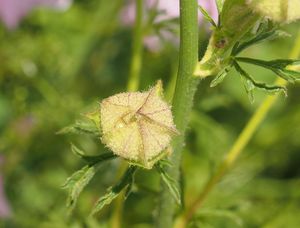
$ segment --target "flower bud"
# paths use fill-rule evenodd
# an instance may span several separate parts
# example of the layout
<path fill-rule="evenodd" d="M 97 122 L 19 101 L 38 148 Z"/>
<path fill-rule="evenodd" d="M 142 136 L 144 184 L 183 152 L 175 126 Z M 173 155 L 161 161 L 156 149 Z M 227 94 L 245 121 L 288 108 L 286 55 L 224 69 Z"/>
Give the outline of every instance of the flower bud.
<path fill-rule="evenodd" d="M 300 1 L 298 0 L 248 0 L 248 3 L 251 8 L 256 12 L 276 22 L 283 23 L 289 23 L 298 19 L 300 19 Z"/>
<path fill-rule="evenodd" d="M 170 144 L 172 135 L 178 133 L 174 124 L 170 106 L 162 99 L 162 86 L 160 80 L 154 87 L 145 92 L 133 92 L 121 93 L 107 98 L 102 101 L 100 105 L 101 111 L 100 111 L 102 135 L 102 142 L 116 154 L 132 163 L 140 165 L 145 168 L 152 168 L 153 164 L 164 156 L 167 148 Z"/>

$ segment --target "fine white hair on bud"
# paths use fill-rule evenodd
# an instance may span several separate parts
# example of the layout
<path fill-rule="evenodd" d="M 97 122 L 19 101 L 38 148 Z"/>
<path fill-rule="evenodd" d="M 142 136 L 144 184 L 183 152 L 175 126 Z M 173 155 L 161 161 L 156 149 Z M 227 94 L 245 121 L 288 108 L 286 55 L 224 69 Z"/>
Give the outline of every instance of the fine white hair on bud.
<path fill-rule="evenodd" d="M 296 20 L 300 19 L 300 1 L 298 0 L 247 0 L 248 5 L 253 8 L 253 10 L 270 19 L 276 22 L 283 23 L 289 23 Z"/>
<path fill-rule="evenodd" d="M 162 93 L 162 84 L 159 80 L 156 85 L 145 92 L 129 92 L 116 94 L 103 100 L 100 104 L 100 112 L 102 135 L 102 142 L 116 154 L 132 163 L 137 164 L 149 169 L 153 166 L 155 162 L 162 158 L 167 153 L 167 149 L 170 144 L 172 136 L 178 133 L 174 124 L 170 106 L 163 100 Z"/>

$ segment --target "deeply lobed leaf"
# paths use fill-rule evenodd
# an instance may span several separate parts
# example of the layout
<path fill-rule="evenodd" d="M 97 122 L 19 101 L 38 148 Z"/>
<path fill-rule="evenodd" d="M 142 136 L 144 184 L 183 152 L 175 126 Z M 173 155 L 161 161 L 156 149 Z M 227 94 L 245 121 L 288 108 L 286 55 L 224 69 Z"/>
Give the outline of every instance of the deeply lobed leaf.
<path fill-rule="evenodd" d="M 65 127 L 57 132 L 57 134 L 84 134 L 91 135 L 97 137 L 101 136 L 100 135 L 99 129 L 97 128 L 95 124 L 91 122 L 91 123 L 86 122 L 82 121 L 76 121 L 76 123 L 69 126 Z"/>
<path fill-rule="evenodd" d="M 272 94 L 282 92 L 286 95 L 287 95 L 287 91 L 285 87 L 279 86 L 271 86 L 264 83 L 256 82 L 246 71 L 245 72 L 235 60 L 233 63 L 233 64 L 236 70 L 240 75 L 243 81 L 245 89 L 248 95 L 250 102 L 253 103 L 254 101 L 254 97 L 253 92 L 255 88 L 257 88 L 265 91 Z"/>
<path fill-rule="evenodd" d="M 181 203 L 181 196 L 180 192 L 178 188 L 178 185 L 174 179 L 170 177 L 166 171 L 165 171 L 164 167 L 164 163 L 158 162 L 155 166 L 156 169 L 160 175 L 163 181 L 167 186 L 170 192 L 170 193 L 176 202 L 180 205 Z"/>
<path fill-rule="evenodd" d="M 109 204 L 119 195 L 121 191 L 129 186 L 131 186 L 133 181 L 134 175 L 137 169 L 137 167 L 135 166 L 130 166 L 126 171 L 121 179 L 118 184 L 117 184 L 109 189 L 108 192 L 97 201 L 91 213 L 91 215 L 93 215 L 101 210 L 104 206 Z"/>
<path fill-rule="evenodd" d="M 280 59 L 268 61 L 255 59 L 242 57 L 236 57 L 238 58 L 234 58 L 238 61 L 256 65 L 262 67 L 263 67 L 272 71 L 279 76 L 289 82 L 293 83 L 299 80 L 300 80 L 300 72 L 298 71 L 290 70 L 286 68 L 290 65 L 298 65 L 300 64 L 300 60 L 296 59 Z"/>
<path fill-rule="evenodd" d="M 73 144 L 71 144 L 71 150 L 77 155 L 81 158 L 88 163 L 89 167 L 90 166 L 101 163 L 102 162 L 116 158 L 117 156 L 111 152 L 102 153 L 102 154 L 94 156 L 90 156 L 86 155 L 85 154 L 83 151 Z"/>
<path fill-rule="evenodd" d="M 71 176 L 65 182 L 62 187 L 68 189 L 69 193 L 67 201 L 67 206 L 71 211 L 75 206 L 78 198 L 80 194 L 84 188 L 90 181 L 93 177 L 96 172 L 96 168 L 93 166 L 84 166 L 83 168 L 77 171 Z"/>

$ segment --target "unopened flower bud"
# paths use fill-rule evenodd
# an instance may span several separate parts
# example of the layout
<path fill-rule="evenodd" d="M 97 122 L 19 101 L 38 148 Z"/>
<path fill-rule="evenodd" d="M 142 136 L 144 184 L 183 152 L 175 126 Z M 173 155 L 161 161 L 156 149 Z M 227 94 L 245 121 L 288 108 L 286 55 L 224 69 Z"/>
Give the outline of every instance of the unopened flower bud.
<path fill-rule="evenodd" d="M 101 107 L 100 115 L 101 119 L 102 139 L 103 143 L 116 154 L 124 158 L 132 163 L 138 164 L 146 168 L 151 168 L 155 162 L 162 158 L 166 153 L 166 149 L 170 144 L 172 135 L 178 133 L 174 124 L 170 106 L 162 99 L 162 86 L 160 80 L 154 87 L 145 92 L 133 92 L 121 93 L 107 98 L 102 101 L 100 105 Z"/>
<path fill-rule="evenodd" d="M 248 0 L 247 2 L 252 9 L 263 16 L 268 18 L 276 22 L 283 23 L 289 23 L 296 20 L 300 19 L 300 1 L 298 0 Z"/>

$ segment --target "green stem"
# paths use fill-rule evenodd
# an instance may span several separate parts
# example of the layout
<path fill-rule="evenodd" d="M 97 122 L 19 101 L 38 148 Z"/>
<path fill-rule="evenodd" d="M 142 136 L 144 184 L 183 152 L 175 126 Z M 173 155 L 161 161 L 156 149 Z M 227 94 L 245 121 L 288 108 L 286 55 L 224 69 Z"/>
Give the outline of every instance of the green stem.
<path fill-rule="evenodd" d="M 142 61 L 143 47 L 143 0 L 136 0 L 136 15 L 135 20 L 134 33 L 132 45 L 132 54 L 130 70 L 129 74 L 129 78 L 127 88 L 128 91 L 134 91 L 138 90 L 139 85 L 140 81 L 140 74 Z"/>
<path fill-rule="evenodd" d="M 170 158 L 173 164 L 167 171 L 170 177 L 178 181 L 179 179 L 181 155 L 184 143 L 184 137 L 192 107 L 193 99 L 199 80 L 193 77 L 193 73 L 198 60 L 198 6 L 196 0 L 180 0 L 180 43 L 179 66 L 175 90 L 173 98 L 173 107 L 174 119 L 176 126 L 180 133 L 181 134 L 173 139 L 172 146 L 174 150 L 172 156 Z M 167 186 L 162 182 L 162 186 L 158 217 L 156 222 L 158 227 L 164 228 L 173 226 L 173 218 L 176 204 L 168 190 Z"/>

